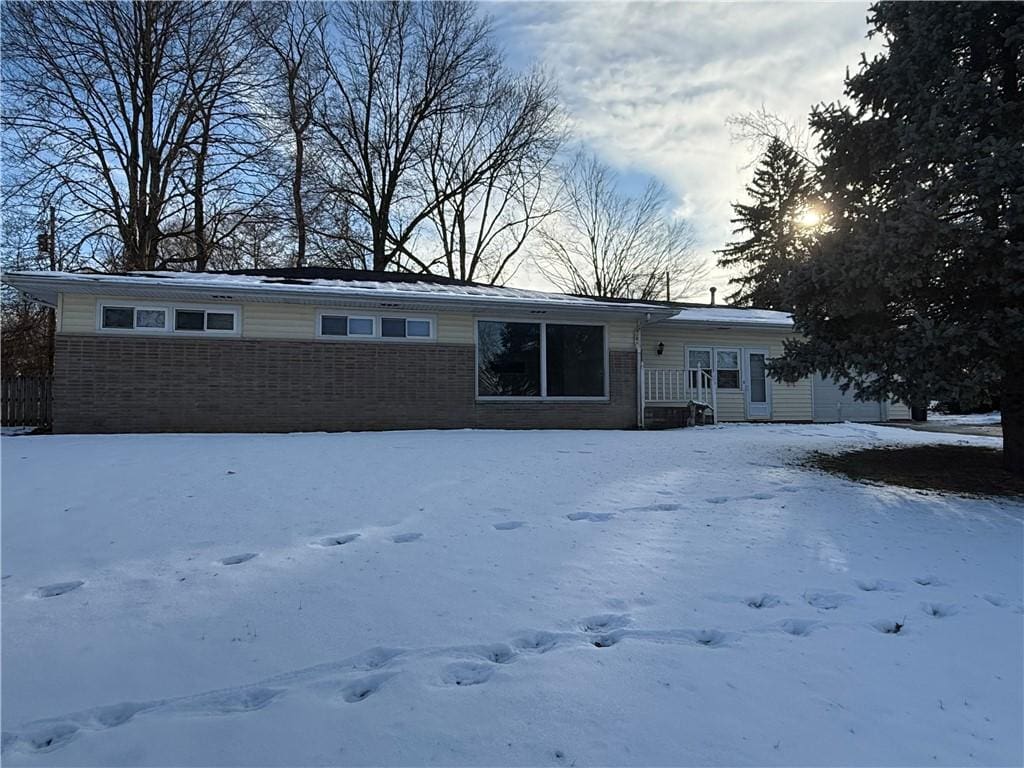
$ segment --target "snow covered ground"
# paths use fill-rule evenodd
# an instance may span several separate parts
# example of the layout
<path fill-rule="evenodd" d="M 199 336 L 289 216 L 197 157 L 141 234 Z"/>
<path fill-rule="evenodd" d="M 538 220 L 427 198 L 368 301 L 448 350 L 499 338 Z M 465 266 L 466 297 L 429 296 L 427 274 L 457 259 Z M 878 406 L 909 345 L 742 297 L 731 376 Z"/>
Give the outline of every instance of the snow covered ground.
<path fill-rule="evenodd" d="M 403 432 L 375 434 L 8 437 L 2 444 L 2 700 L 4 765 L 953 765 L 1019 765 L 1022 761 L 1022 694 L 1024 505 L 862 485 L 796 468 L 791 462 L 808 450 L 886 443 L 991 443 L 995 440 L 867 426 L 737 425 L 666 432 Z"/>
<path fill-rule="evenodd" d="M 968 425 L 989 425 L 1001 423 L 1001 413 L 997 411 L 993 412 L 981 414 L 947 414 L 935 412 L 929 412 L 928 416 L 928 420 L 945 424 Z"/>

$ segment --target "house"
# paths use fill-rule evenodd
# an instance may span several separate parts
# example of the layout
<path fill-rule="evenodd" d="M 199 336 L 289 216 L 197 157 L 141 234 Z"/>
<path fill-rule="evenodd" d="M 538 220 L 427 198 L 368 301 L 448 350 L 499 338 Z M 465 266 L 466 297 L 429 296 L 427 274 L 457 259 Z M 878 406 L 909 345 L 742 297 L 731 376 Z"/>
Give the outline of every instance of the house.
<path fill-rule="evenodd" d="M 111 274 L 22 271 L 5 273 L 3 282 L 56 310 L 53 424 L 56 432 L 259 431 L 358 430 L 429 428 L 626 428 L 680 425 L 697 410 L 718 421 L 801 421 L 845 419 L 841 395 L 831 382 L 772 383 L 764 372 L 767 359 L 781 353 L 783 339 L 793 331 L 789 317 L 778 312 L 607 300 L 461 282 L 440 277 L 348 270 L 310 268 L 210 273 L 146 272 Z M 908 416 L 903 406 L 878 404 L 860 417 L 875 421 Z M 830 405 L 819 410 L 815 398 Z"/>

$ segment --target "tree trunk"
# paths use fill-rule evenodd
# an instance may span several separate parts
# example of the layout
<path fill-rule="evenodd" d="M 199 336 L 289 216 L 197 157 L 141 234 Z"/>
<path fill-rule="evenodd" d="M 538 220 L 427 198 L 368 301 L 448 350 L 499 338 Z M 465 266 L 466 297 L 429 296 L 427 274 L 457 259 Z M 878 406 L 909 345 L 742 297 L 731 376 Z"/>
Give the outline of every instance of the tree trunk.
<path fill-rule="evenodd" d="M 1024 363 L 1018 362 L 1007 367 L 1002 382 L 1001 403 L 1004 467 L 1013 474 L 1019 477 L 1024 477 Z"/>

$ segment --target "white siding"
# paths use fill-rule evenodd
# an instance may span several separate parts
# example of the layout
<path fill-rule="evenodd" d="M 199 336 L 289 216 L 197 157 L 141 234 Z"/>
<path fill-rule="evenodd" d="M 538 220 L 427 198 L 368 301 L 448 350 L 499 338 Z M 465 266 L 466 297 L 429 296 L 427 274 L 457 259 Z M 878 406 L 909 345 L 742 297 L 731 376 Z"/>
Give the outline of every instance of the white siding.
<path fill-rule="evenodd" d="M 317 307 L 311 304 L 261 303 L 242 303 L 242 337 L 249 338 L 315 340 Z M 122 297 L 110 296 L 99 297 L 82 294 L 62 294 L 60 304 L 60 332 L 70 334 L 96 334 L 97 324 L 97 307 L 99 303 L 118 303 L 130 305 L 139 301 Z M 437 343 L 471 345 L 475 344 L 475 327 L 476 315 L 468 312 L 417 312 L 413 314 L 425 314 L 435 316 L 437 323 Z M 546 316 L 542 318 L 549 322 L 601 322 L 607 325 L 609 349 L 620 351 L 633 349 L 635 323 L 630 320 L 600 318 L 595 315 L 584 320 L 570 316 Z M 487 317 L 538 320 L 536 316 L 523 317 L 514 313 L 496 312 L 482 314 Z M 173 303 L 146 299 L 147 304 Z M 353 313 L 367 313 L 365 309 L 352 309 Z M 237 306 L 239 302 L 226 302 Z M 344 312 L 344 308 L 331 311 Z M 399 315 L 402 310 L 393 310 Z"/>
<path fill-rule="evenodd" d="M 686 368 L 685 351 L 687 346 L 751 349 L 767 349 L 770 357 L 782 356 L 783 350 L 782 341 L 792 334 L 782 329 L 711 327 L 694 327 L 666 321 L 643 327 L 643 360 L 646 367 Z M 771 421 L 810 421 L 812 417 L 811 382 L 809 377 L 792 384 L 769 383 L 771 395 Z M 718 390 L 719 419 L 723 421 L 746 421 L 744 392 L 736 390 Z M 664 343 L 663 355 L 657 355 L 658 343 Z"/>

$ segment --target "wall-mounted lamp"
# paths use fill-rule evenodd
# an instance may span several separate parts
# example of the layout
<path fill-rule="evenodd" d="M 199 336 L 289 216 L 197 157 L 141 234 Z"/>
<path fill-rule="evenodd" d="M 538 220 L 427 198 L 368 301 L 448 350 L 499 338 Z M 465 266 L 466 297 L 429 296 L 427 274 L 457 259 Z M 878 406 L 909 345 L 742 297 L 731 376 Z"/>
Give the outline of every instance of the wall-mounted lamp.
<path fill-rule="evenodd" d="M 659 357 L 663 354 L 665 346 L 663 342 L 659 342 L 659 343 L 656 348 L 656 352 Z"/>

